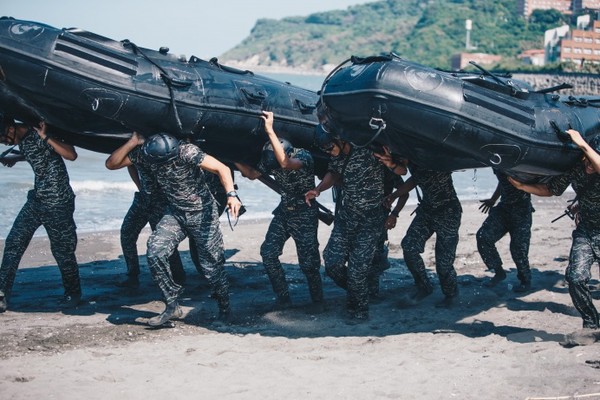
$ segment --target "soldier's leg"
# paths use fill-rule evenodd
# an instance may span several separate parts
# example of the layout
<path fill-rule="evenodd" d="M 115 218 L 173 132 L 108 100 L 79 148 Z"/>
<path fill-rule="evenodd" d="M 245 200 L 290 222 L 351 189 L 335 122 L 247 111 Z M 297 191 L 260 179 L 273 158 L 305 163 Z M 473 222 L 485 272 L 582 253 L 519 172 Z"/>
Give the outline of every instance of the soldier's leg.
<path fill-rule="evenodd" d="M 295 241 L 299 265 L 306 278 L 310 296 L 313 303 L 319 303 L 323 302 L 323 292 L 322 281 L 320 273 L 321 262 L 320 258 L 318 236 L 318 218 L 315 210 L 308 210 L 290 219 L 289 226 L 290 233 Z"/>
<path fill-rule="evenodd" d="M 381 274 L 390 267 L 388 259 L 387 234 L 387 230 L 383 226 L 382 232 L 377 242 L 368 278 L 369 293 L 372 298 L 376 298 L 379 294 L 380 278 Z"/>
<path fill-rule="evenodd" d="M 287 307 L 291 305 L 291 301 L 289 293 L 289 289 L 284 270 L 279 259 L 282 253 L 285 243 L 290 236 L 287 230 L 285 218 L 282 214 L 275 214 L 269 226 L 264 240 L 260 249 L 260 253 L 266 273 L 271 283 L 274 292 L 277 298 L 277 302 L 280 307 Z"/>
<path fill-rule="evenodd" d="M 531 211 L 527 212 L 517 213 L 513 216 L 510 234 L 511 238 L 510 243 L 510 250 L 512 258 L 517 268 L 518 276 L 521 284 L 513 289 L 517 292 L 530 290 L 531 285 L 531 272 L 528 258 L 531 236 L 531 232 L 532 218 Z"/>
<path fill-rule="evenodd" d="M 218 301 L 219 312 L 221 317 L 228 315 L 230 309 L 229 304 L 229 287 L 227 277 L 224 268 L 224 246 L 222 232 L 220 227 L 215 203 L 213 206 L 207 204 L 205 209 L 201 212 L 196 213 L 188 218 L 186 225 L 186 229 L 189 235 L 194 241 L 202 271 L 209 282 L 213 291 L 212 296 Z"/>
<path fill-rule="evenodd" d="M 185 238 L 185 234 L 178 220 L 172 214 L 165 214 L 148 239 L 147 248 L 147 253 L 148 265 L 154 281 L 157 283 L 162 292 L 165 303 L 176 302 L 179 295 L 183 290 L 182 286 L 178 284 L 174 281 L 170 271 L 169 263 L 169 259 L 181 241 Z"/>
<path fill-rule="evenodd" d="M 496 242 L 502 238 L 508 231 L 508 229 L 503 221 L 496 208 L 492 208 L 489 214 L 478 231 L 476 235 L 477 248 L 482 259 L 488 270 L 498 273 L 504 272 L 502 265 L 502 261 L 496 247 Z"/>
<path fill-rule="evenodd" d="M 323 252 L 323 257 L 326 274 L 340 287 L 347 290 L 347 268 L 346 263 L 348 259 L 348 242 L 347 221 L 338 214 L 335 219 L 333 228 L 326 246 Z"/>
<path fill-rule="evenodd" d="M 184 284 L 186 279 L 186 275 L 179 251 L 176 248 L 175 250 L 169 259 L 170 270 L 174 280 L 177 284 L 182 285 Z M 151 229 L 153 232 L 156 228 L 156 226 L 164 214 L 166 207 L 165 205 L 159 204 L 158 205 L 150 204 L 149 208 L 150 214 L 148 220 Z"/>
<path fill-rule="evenodd" d="M 348 309 L 354 313 L 353 317 L 363 319 L 368 317 L 369 294 L 368 289 L 368 276 L 371 270 L 373 257 L 378 239 L 378 233 L 382 232 L 379 222 L 376 217 L 374 221 L 363 221 L 362 229 L 357 229 L 355 234 L 351 238 L 351 248 L 348 263 Z"/>
<path fill-rule="evenodd" d="M 49 238 L 52 253 L 57 262 L 58 266 L 60 270 L 65 291 L 65 298 L 69 306 L 76 306 L 81 296 L 81 292 L 79 268 L 76 258 L 75 252 L 77 244 L 76 224 L 73 218 L 74 208 L 74 198 L 70 203 L 46 209 L 41 217 Z"/>
<path fill-rule="evenodd" d="M 136 288 L 139 286 L 139 272 L 140 274 L 139 257 L 137 247 L 137 242 L 141 231 L 148 222 L 148 215 L 149 209 L 146 204 L 142 201 L 140 193 L 136 192 L 132 203 L 122 223 L 120 233 L 120 238 L 123 255 L 127 268 L 127 280 L 117 283 L 117 286 Z"/>
<path fill-rule="evenodd" d="M 5 312 L 18 267 L 23 255 L 29 244 L 35 232 L 41 225 L 41 220 L 40 220 L 35 206 L 28 200 L 17 216 L 9 233 L 5 241 L 4 248 L 4 252 L 0 269 L 0 312 Z"/>
<path fill-rule="evenodd" d="M 418 290 L 418 296 L 421 297 L 433 293 L 433 285 L 427 273 L 425 265 L 421 255 L 424 252 L 426 241 L 434 234 L 426 219 L 421 213 L 417 213 L 401 242 L 401 246 L 403 250 L 404 261 L 412 275 Z"/>
<path fill-rule="evenodd" d="M 436 261 L 436 270 L 445 299 L 439 306 L 448 306 L 452 302 L 452 298 L 458 295 L 457 279 L 457 275 L 453 265 L 455 260 L 457 246 L 459 238 L 459 232 L 461 213 L 448 209 L 444 211 L 444 217 L 438 219 L 439 224 L 436 228 L 436 243 L 435 247 Z"/>
<path fill-rule="evenodd" d="M 587 235 L 578 229 L 573 232 L 573 242 L 570 254 L 568 266 L 565 273 L 571 298 L 575 307 L 579 312 L 583 320 L 583 328 L 600 329 L 600 324 L 598 312 L 594 305 L 588 283 L 591 278 L 591 267 L 597 260 L 594 254 L 594 248 L 591 237 Z"/>

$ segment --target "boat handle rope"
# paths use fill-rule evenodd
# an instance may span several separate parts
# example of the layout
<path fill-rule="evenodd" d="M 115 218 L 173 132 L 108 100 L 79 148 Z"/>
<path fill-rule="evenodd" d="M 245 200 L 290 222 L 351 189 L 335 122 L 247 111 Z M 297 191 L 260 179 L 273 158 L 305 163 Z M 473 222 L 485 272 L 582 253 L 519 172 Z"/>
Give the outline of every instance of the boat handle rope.
<path fill-rule="evenodd" d="M 600 106 L 596 103 L 600 102 L 600 99 L 595 99 L 577 98 L 571 95 L 567 98 L 569 99 L 562 101 L 565 103 L 572 106 L 585 107 L 592 107 L 599 108 Z"/>
<path fill-rule="evenodd" d="M 183 134 L 183 128 L 179 114 L 176 104 L 175 99 L 173 88 L 174 81 L 168 74 L 166 70 L 165 70 L 153 60 L 148 57 L 136 44 L 132 42 L 127 39 L 122 41 L 124 47 L 130 46 L 135 54 L 139 54 L 141 56 L 146 60 L 157 68 L 160 72 L 161 78 L 166 85 L 169 91 L 170 101 L 170 105 L 174 115 L 176 124 L 179 129 L 179 133 Z"/>
<path fill-rule="evenodd" d="M 352 58 L 348 58 L 341 63 L 332 70 L 325 78 L 321 86 L 321 89 L 318 94 L 319 94 L 319 99 L 321 105 L 325 106 L 325 104 L 323 98 L 324 89 L 328 82 L 331 77 L 346 64 L 352 60 Z"/>
<path fill-rule="evenodd" d="M 502 160 L 502 157 L 497 153 L 493 153 L 489 160 L 491 164 L 496 165 L 497 165 L 501 164 Z"/>
<path fill-rule="evenodd" d="M 354 146 L 358 148 L 364 148 L 368 146 L 374 142 L 378 137 L 381 133 L 385 131 L 387 126 L 385 121 L 381 118 L 371 117 L 369 124 L 370 128 L 374 130 L 377 129 L 377 131 L 372 138 L 368 140 L 365 144 L 361 145 L 357 144 L 354 142 L 349 142 Z"/>

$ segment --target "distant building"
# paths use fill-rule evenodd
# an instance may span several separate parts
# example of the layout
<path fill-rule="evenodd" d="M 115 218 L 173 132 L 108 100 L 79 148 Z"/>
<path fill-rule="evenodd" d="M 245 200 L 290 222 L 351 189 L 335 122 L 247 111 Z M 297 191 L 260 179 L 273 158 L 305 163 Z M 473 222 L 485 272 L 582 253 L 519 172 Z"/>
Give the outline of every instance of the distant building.
<path fill-rule="evenodd" d="M 494 55 L 482 53 L 460 53 L 453 56 L 451 60 L 451 66 L 453 70 L 459 70 L 463 69 L 468 66 L 470 61 L 473 61 L 478 64 L 483 65 L 490 65 L 499 63 L 502 59 L 502 57 L 498 55 Z"/>
<path fill-rule="evenodd" d="M 529 17 L 533 11 L 540 9 L 543 10 L 555 9 L 564 14 L 578 14 L 585 10 L 600 10 L 600 0 L 517 0 L 517 12 L 525 17 Z"/>
<path fill-rule="evenodd" d="M 570 29 L 569 25 L 564 25 L 553 29 L 545 31 L 544 38 L 545 63 L 551 63 L 557 61 L 559 58 L 560 45 L 560 41 L 569 33 Z"/>
<path fill-rule="evenodd" d="M 536 66 L 543 66 L 545 63 L 545 49 L 531 49 L 523 52 L 516 57 L 519 59 L 525 64 Z"/>
<path fill-rule="evenodd" d="M 571 31 L 560 40 L 558 47 L 558 55 L 557 60 L 561 62 L 572 62 L 576 64 L 581 64 L 584 62 L 590 62 L 594 64 L 600 64 L 600 21 L 593 21 L 590 29 L 576 29 Z"/>
<path fill-rule="evenodd" d="M 577 14 L 582 11 L 587 9 L 598 10 L 600 9 L 600 0 L 573 0 L 572 9 L 574 14 Z"/>
<path fill-rule="evenodd" d="M 575 0 L 517 0 L 518 13 L 526 17 L 529 17 L 533 11 L 538 9 L 543 10 L 555 9 L 565 14 L 570 14 L 572 11 L 572 4 Z M 584 2 L 586 0 L 579 0 Z"/>

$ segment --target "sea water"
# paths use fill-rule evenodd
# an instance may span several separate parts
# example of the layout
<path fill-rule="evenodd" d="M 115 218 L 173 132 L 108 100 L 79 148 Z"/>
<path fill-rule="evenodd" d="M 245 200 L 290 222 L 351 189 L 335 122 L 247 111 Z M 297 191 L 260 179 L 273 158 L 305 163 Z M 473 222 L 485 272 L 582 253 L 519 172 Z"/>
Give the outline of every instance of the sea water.
<path fill-rule="evenodd" d="M 133 198 L 136 188 L 125 169 L 113 171 L 106 169 L 104 163 L 108 155 L 77 148 L 78 158 L 75 162 L 65 161 L 76 198 L 76 209 L 74 217 L 79 232 L 118 230 Z M 11 168 L 0 166 L 0 239 L 5 239 L 20 209 L 26 201 L 27 193 L 33 186 L 33 175 L 30 165 L 21 161 Z M 278 195 L 258 181 L 249 181 L 236 172 L 234 177 L 239 189 L 240 196 L 248 212 L 241 219 L 252 219 L 269 218 L 279 199 Z M 453 172 L 453 178 L 458 197 L 462 200 L 485 199 L 492 197 L 497 181 L 490 168 Z M 319 90 L 325 76 L 281 74 L 268 74 L 263 75 L 312 90 Z M 329 191 L 322 194 L 318 201 L 333 210 L 333 201 Z M 416 204 L 417 199 L 413 194 L 407 204 Z M 46 235 L 45 229 L 41 228 L 36 232 L 37 236 Z M 227 225 L 227 218 L 223 215 L 222 220 Z M 5 151 L 4 147 L 0 145 L 0 151 Z"/>

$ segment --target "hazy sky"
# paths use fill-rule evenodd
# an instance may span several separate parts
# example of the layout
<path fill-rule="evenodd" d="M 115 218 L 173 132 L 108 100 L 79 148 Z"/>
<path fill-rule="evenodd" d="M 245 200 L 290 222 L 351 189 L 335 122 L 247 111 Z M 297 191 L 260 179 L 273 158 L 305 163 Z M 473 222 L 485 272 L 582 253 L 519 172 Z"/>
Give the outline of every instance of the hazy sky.
<path fill-rule="evenodd" d="M 165 45 L 175 54 L 195 55 L 204 59 L 219 55 L 232 48 L 248 36 L 257 19 L 264 18 L 279 19 L 290 16 L 305 16 L 316 12 L 347 8 L 352 5 L 368 3 L 375 0 L 174 0 L 158 1 L 154 0 L 0 0 L 0 15 L 40 22 L 59 28 L 76 27 L 117 40 L 128 39 L 140 46 L 155 49 Z"/>

